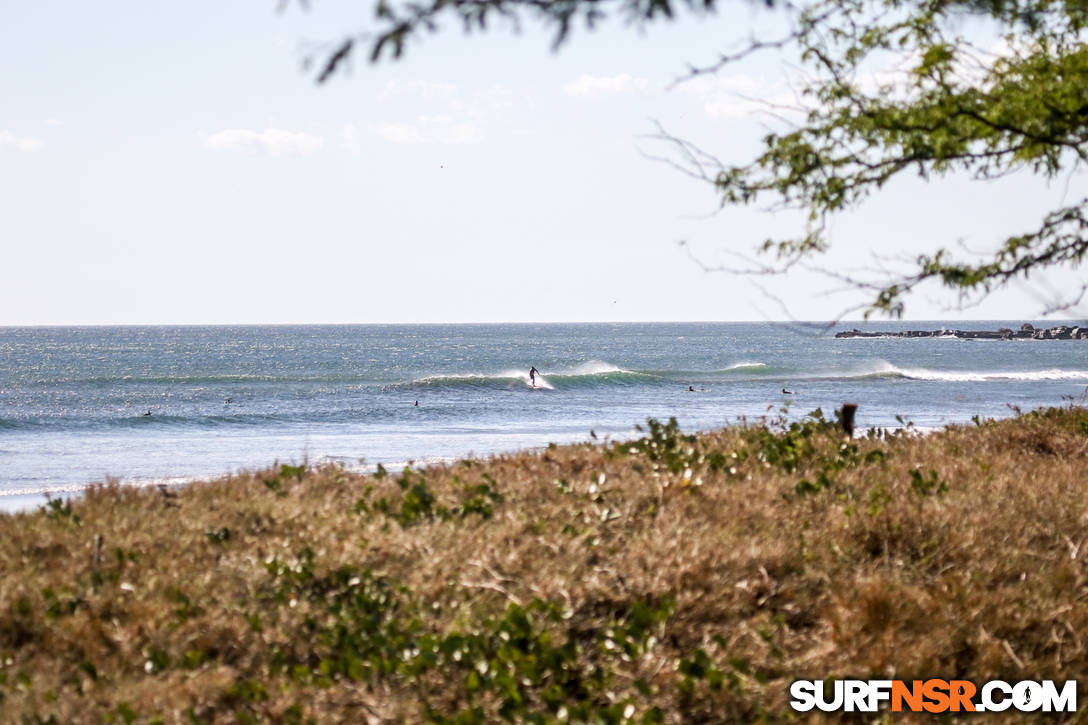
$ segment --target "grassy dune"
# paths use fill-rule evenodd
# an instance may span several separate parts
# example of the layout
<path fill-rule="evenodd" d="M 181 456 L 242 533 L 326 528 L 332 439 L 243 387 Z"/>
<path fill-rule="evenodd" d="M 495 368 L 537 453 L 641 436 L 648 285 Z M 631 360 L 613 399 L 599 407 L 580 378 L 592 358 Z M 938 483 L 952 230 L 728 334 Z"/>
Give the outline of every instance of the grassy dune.
<path fill-rule="evenodd" d="M 805 720 L 788 707 L 788 685 L 798 677 L 1078 679 L 1083 699 L 1088 672 L 1088 411 L 1072 407 L 943 431 L 924 437 L 888 435 L 845 441 L 832 425 L 810 417 L 803 424 L 743 427 L 692 437 L 658 423 L 632 444 L 553 447 L 546 451 L 366 477 L 337 470 L 280 468 L 167 491 L 98 486 L 76 503 L 54 502 L 36 514 L 0 515 L 0 718 L 5 722 L 438 722 L 547 721 L 728 722 Z M 984 715 L 986 723 L 1016 718 Z"/>

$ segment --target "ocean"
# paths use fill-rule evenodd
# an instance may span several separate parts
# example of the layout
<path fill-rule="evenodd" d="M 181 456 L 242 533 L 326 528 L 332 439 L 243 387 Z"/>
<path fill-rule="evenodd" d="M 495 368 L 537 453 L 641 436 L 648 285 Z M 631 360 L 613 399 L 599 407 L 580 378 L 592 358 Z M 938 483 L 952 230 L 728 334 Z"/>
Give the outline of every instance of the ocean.
<path fill-rule="evenodd" d="M 581 441 L 630 438 L 647 418 L 677 418 L 684 431 L 706 430 L 777 415 L 784 405 L 792 418 L 821 407 L 828 414 L 845 402 L 856 403 L 858 427 L 900 427 L 909 423 L 924 429 L 1084 400 L 1088 389 L 1088 340 L 994 341 L 935 338 L 834 339 L 836 329 L 1017 329 L 1023 321 L 842 323 L 832 328 L 796 323 L 686 323 L 0 328 L 0 510 L 18 510 L 43 504 L 46 496 L 78 494 L 88 483 L 111 480 L 126 484 L 179 483 L 282 463 L 337 464 L 354 469 L 418 465 Z M 527 385 L 531 365 L 542 373 L 540 390 Z"/>

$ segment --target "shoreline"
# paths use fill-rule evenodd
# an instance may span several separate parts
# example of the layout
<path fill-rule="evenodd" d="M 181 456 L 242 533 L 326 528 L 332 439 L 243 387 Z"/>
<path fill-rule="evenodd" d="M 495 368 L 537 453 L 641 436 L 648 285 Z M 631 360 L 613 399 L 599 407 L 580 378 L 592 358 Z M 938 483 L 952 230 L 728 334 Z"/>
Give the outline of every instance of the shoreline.
<path fill-rule="evenodd" d="M 128 480 L 120 477 L 108 477 L 103 480 L 91 480 L 82 484 L 68 484 L 53 490 L 0 492 L 0 514 L 31 513 L 48 504 L 48 500 L 72 501 L 79 500 L 92 488 L 107 485 L 116 485 L 122 488 L 136 490 L 166 489 L 176 491 L 193 485 L 214 484 L 255 475 L 261 471 L 274 470 L 282 465 L 299 466 L 308 471 L 336 468 L 350 475 L 371 476 L 381 467 L 393 474 L 408 468 L 425 471 L 430 468 L 447 466 L 466 461 L 479 465 L 497 457 L 527 455 L 538 455 L 555 446 L 592 445 L 600 447 L 624 442 L 639 437 L 639 432 L 633 428 L 625 435 L 603 434 L 596 441 L 588 436 L 586 441 L 555 441 L 540 445 L 481 453 L 468 453 L 462 456 L 440 456 L 411 458 L 400 461 L 383 463 L 354 463 L 346 466 L 341 460 L 326 460 L 319 463 L 283 463 L 277 459 L 268 464 L 214 474 Z M 862 439 L 871 431 L 883 435 L 899 434 L 925 436 L 965 422 L 935 426 L 876 426 L 855 429 L 853 438 Z M 767 424 L 770 418 L 758 419 L 740 417 L 731 424 L 715 428 L 691 431 L 686 435 L 707 436 L 724 433 L 733 429 Z"/>

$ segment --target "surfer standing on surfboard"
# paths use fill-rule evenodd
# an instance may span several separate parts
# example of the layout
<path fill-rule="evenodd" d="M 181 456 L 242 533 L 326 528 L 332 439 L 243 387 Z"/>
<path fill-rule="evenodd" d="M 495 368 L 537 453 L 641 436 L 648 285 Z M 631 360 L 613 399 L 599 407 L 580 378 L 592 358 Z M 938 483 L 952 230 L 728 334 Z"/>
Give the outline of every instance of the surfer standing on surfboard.
<path fill-rule="evenodd" d="M 530 383 L 533 388 L 537 387 L 535 378 L 538 372 L 534 365 L 529 372 Z"/>

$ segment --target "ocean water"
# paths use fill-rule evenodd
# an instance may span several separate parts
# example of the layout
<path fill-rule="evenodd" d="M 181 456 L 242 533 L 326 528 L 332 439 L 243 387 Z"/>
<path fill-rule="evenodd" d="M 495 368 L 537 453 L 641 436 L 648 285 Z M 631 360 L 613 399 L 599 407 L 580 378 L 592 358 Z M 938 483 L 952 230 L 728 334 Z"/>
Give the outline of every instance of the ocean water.
<path fill-rule="evenodd" d="M 858 403 L 858 426 L 899 426 L 905 421 L 927 428 L 1085 399 L 1088 388 L 1088 341 L 983 341 L 952 339 L 833 339 L 835 329 L 941 329 L 954 323 L 926 322 L 844 323 L 834 328 L 788 323 L 714 323 L 473 325 L 0 328 L 0 510 L 24 508 L 110 478 L 129 484 L 188 481 L 281 463 L 339 463 L 350 468 L 419 464 L 583 440 L 633 437 L 636 423 L 675 416 L 686 431 L 705 430 L 775 414 L 787 400 L 793 417 L 819 407 L 828 413 L 845 402 Z M 954 322 L 959 329 L 1018 328 L 1022 321 Z M 543 375 L 539 391 L 528 386 L 530 365 Z"/>

